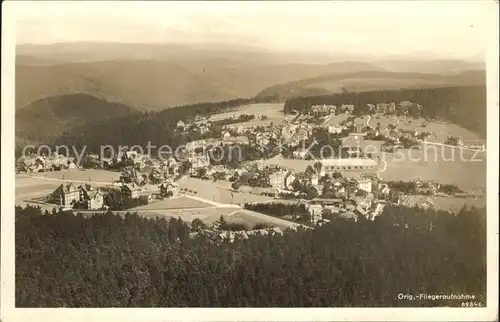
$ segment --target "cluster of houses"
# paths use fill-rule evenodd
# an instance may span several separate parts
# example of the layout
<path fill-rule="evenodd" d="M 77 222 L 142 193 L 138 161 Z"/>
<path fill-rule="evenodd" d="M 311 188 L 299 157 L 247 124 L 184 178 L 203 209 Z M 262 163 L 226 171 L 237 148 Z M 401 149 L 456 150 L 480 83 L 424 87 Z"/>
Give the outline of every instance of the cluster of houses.
<path fill-rule="evenodd" d="M 367 104 L 366 108 L 370 113 L 393 114 L 399 114 L 406 115 L 410 114 L 414 115 L 422 110 L 422 105 L 408 101 L 402 101 L 398 103 L 394 102 L 384 102 L 376 104 Z M 323 104 L 324 105 L 312 105 L 309 110 L 309 114 L 318 117 L 327 117 L 331 115 L 336 115 L 344 113 L 349 114 L 354 114 L 355 106 L 351 104 L 343 104 L 339 106 Z"/>
<path fill-rule="evenodd" d="M 108 208 L 112 208 L 123 201 L 140 199 L 151 200 L 168 198 L 177 195 L 179 191 L 178 186 L 174 181 L 179 177 L 181 164 L 173 158 L 168 159 L 163 161 L 146 157 L 136 151 L 123 151 L 113 158 L 101 160 L 95 160 L 96 163 L 102 161 L 106 164 L 111 165 L 121 165 L 121 172 L 119 181 L 112 185 L 100 186 L 92 186 L 91 182 L 76 187 L 73 183 L 61 184 L 54 192 L 49 195 L 48 202 L 59 206 L 63 208 L 75 208 L 93 210 Z M 87 157 L 93 160 L 99 157 L 91 155 Z"/>
<path fill-rule="evenodd" d="M 176 130 L 181 133 L 186 134 L 190 131 L 197 131 L 201 133 L 199 134 L 204 134 L 210 131 L 211 127 L 211 123 L 208 117 L 204 117 L 198 114 L 195 118 L 193 123 L 187 123 L 181 120 L 176 124 Z"/>
<path fill-rule="evenodd" d="M 481 143 L 477 141 L 469 141 L 465 142 L 461 137 L 457 136 L 450 136 L 452 135 L 448 136 L 445 142 L 444 141 L 445 144 L 457 146 L 462 147 L 469 149 L 473 149 L 481 151 L 485 151 L 485 147 L 484 143 Z"/>
<path fill-rule="evenodd" d="M 345 178 L 339 174 L 349 167 L 353 167 L 351 163 L 344 164 L 338 160 L 323 160 L 316 166 L 307 168 L 305 172 L 294 173 L 292 170 L 277 166 L 266 165 L 262 167 L 256 167 L 252 170 L 240 170 L 234 174 L 231 180 L 241 181 L 245 183 L 249 182 L 248 178 L 261 178 L 268 188 L 260 193 L 277 198 L 295 198 L 305 203 L 311 214 L 311 222 L 315 224 L 322 221 L 321 215 L 324 211 L 329 210 L 335 213 L 342 213 L 353 218 L 361 214 L 370 218 L 380 214 L 390 195 L 390 189 L 380 179 L 380 175 L 368 170 L 376 164 L 367 164 L 363 174 L 358 178 Z M 309 196 L 314 196 L 309 200 L 302 200 Z M 373 196 L 375 191 L 377 199 Z"/>
<path fill-rule="evenodd" d="M 310 220 L 312 225 L 329 221 L 324 216 L 325 214 L 342 216 L 356 220 L 361 216 L 372 220 L 377 216 L 381 214 L 388 201 L 391 191 L 380 179 L 376 174 L 367 173 L 360 178 L 329 178 L 322 180 L 321 191 L 316 199 L 315 197 L 307 203 L 307 208 L 310 214 Z"/>
<path fill-rule="evenodd" d="M 179 191 L 178 186 L 175 182 L 167 180 L 158 185 L 140 186 L 133 182 L 129 183 L 125 183 L 120 186 L 94 186 L 90 183 L 77 186 L 72 183 L 65 183 L 56 188 L 47 198 L 47 202 L 58 206 L 64 209 L 74 209 L 97 210 L 112 209 L 124 201 L 130 201 L 137 200 L 141 198 L 148 200 L 169 198 L 177 195 Z"/>
<path fill-rule="evenodd" d="M 330 105 L 324 104 L 322 105 L 312 105 L 309 112 L 310 115 L 325 117 L 326 116 L 344 113 L 351 114 L 354 112 L 355 106 L 351 104 L 343 104 L 338 107 L 335 105 Z"/>
<path fill-rule="evenodd" d="M 32 153 L 32 154 L 20 156 L 16 161 L 16 165 L 15 165 L 17 173 L 33 173 L 40 172 L 53 171 L 67 169 L 73 170 L 78 168 L 74 161 L 74 158 L 65 156 L 57 153 L 50 155 L 39 155 Z"/>
<path fill-rule="evenodd" d="M 367 104 L 367 108 L 370 113 L 394 114 L 399 113 L 404 115 L 408 115 L 412 110 L 418 112 L 422 111 L 422 105 L 408 101 L 402 101 L 398 104 L 395 102 L 386 102 L 375 104 Z"/>
<path fill-rule="evenodd" d="M 357 220 L 362 216 L 369 220 L 373 220 L 382 213 L 387 204 L 391 204 L 409 207 L 417 207 L 425 210 L 437 208 L 432 196 L 447 196 L 439 192 L 440 183 L 432 181 L 422 181 L 419 177 L 415 181 L 417 189 L 415 194 L 406 194 L 391 190 L 388 185 L 377 176 L 365 175 L 358 179 L 330 179 L 326 182 L 323 181 L 323 194 L 319 197 L 305 202 L 306 207 L 310 215 L 310 223 L 313 225 L 321 224 L 328 221 L 329 216 L 336 215 Z"/>
<path fill-rule="evenodd" d="M 244 230 L 237 231 L 225 230 L 220 229 L 219 223 L 215 223 L 212 227 L 198 230 L 190 233 L 189 236 L 190 238 L 194 238 L 202 236 L 206 237 L 209 241 L 213 243 L 218 244 L 226 242 L 231 243 L 237 240 L 244 240 L 248 239 L 253 236 L 279 235 L 283 235 L 283 230 L 278 227 L 266 228 L 262 229 Z"/>

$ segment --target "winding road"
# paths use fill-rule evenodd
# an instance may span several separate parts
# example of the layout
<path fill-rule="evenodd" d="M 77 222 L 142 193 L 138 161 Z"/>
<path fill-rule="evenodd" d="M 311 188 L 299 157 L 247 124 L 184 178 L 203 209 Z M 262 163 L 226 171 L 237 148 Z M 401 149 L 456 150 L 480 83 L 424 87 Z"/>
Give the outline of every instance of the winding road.
<path fill-rule="evenodd" d="M 369 123 L 371 119 L 371 115 L 368 115 L 368 120 L 367 118 L 366 124 L 369 128 L 374 129 L 374 127 L 369 124 Z M 396 117 L 392 116 L 391 118 L 395 120 L 396 122 L 396 123 L 392 125 L 397 126 L 398 126 L 400 122 Z"/>
<path fill-rule="evenodd" d="M 451 145 L 440 143 L 431 142 L 421 141 L 423 143 L 424 147 L 427 145 L 435 145 L 439 146 L 448 147 L 452 148 L 466 151 L 479 152 L 486 152 L 486 151 L 483 144 L 483 149 L 479 150 L 477 149 L 473 149 L 460 146 Z"/>
<path fill-rule="evenodd" d="M 371 115 L 368 115 L 368 120 L 367 118 L 366 124 L 369 128 L 373 129 L 373 128 L 369 123 L 371 119 Z"/>

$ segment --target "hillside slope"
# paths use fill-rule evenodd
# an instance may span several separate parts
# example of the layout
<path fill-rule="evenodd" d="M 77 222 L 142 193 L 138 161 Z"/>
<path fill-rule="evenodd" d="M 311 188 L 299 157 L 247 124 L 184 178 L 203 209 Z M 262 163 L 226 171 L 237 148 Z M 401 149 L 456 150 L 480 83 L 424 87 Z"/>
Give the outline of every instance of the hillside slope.
<path fill-rule="evenodd" d="M 69 131 L 74 127 L 92 123 L 98 120 L 108 120 L 119 117 L 136 113 L 136 110 L 126 105 L 115 103 L 111 103 L 94 96 L 80 93 L 80 94 L 63 95 L 59 96 L 45 98 L 34 102 L 26 107 L 17 110 L 15 115 L 16 141 L 18 144 L 24 142 L 49 142 L 53 139 L 62 135 L 65 131 Z"/>
<path fill-rule="evenodd" d="M 167 145 L 174 149 L 178 146 L 203 137 L 198 133 L 193 133 L 189 135 L 181 135 L 175 131 L 177 120 L 189 121 L 199 114 L 208 115 L 227 112 L 239 106 L 255 103 L 258 99 L 243 99 L 229 101 L 181 106 L 154 112 L 146 112 L 92 122 L 88 122 L 75 126 L 66 128 L 66 133 L 58 137 L 48 138 L 42 143 L 53 144 L 61 144 L 79 147 L 86 146 L 88 151 L 98 152 L 103 144 L 115 146 L 125 145 L 129 146 L 136 145 L 146 146 L 148 142 L 157 147 Z M 313 104 L 356 104 L 356 114 L 362 114 L 363 106 L 369 103 L 392 101 L 398 102 L 407 100 L 421 104 L 424 108 L 424 116 L 451 122 L 476 132 L 484 137 L 486 132 L 486 94 L 485 87 L 477 86 L 475 87 L 454 87 L 365 92 L 299 97 L 288 100 L 284 107 L 286 114 L 296 109 L 303 112 Z M 219 131 L 215 127 L 213 134 L 218 135 Z M 36 134 L 36 128 L 31 133 Z"/>
<path fill-rule="evenodd" d="M 257 94 L 258 97 L 274 96 L 282 100 L 288 98 L 302 96 L 309 96 L 310 89 L 313 88 L 317 91 L 334 93 L 351 92 L 357 92 L 375 90 L 387 90 L 403 88 L 419 88 L 423 87 L 430 88 L 437 87 L 460 86 L 484 85 L 486 81 L 486 76 L 484 71 L 479 70 L 445 75 L 439 74 L 400 72 L 374 71 L 363 71 L 351 73 L 343 73 L 327 74 L 317 77 L 303 79 L 276 85 L 267 88 Z"/>
<path fill-rule="evenodd" d="M 356 93 L 347 93 L 326 95 L 295 97 L 286 101 L 284 108 L 284 113 L 291 113 L 295 110 L 304 113 L 313 105 L 322 104 L 331 104 L 335 105 L 348 104 L 354 104 L 356 109 L 354 113 L 361 114 L 365 113 L 365 108 L 367 104 L 375 104 L 385 102 L 394 102 L 409 101 L 423 105 L 422 116 L 449 122 L 462 126 L 477 133 L 483 137 L 486 137 L 487 110 L 486 97 L 486 86 L 461 86 L 459 87 L 424 88 L 389 90 L 371 91 Z"/>

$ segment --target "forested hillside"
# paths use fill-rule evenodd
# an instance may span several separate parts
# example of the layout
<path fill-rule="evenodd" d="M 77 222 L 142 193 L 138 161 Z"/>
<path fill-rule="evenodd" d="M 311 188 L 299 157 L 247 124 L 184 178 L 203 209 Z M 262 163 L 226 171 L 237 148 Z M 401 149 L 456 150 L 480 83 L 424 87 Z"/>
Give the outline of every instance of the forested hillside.
<path fill-rule="evenodd" d="M 127 116 L 108 121 L 103 121 L 76 127 L 54 142 L 58 144 L 73 145 L 78 147 L 87 146 L 88 151 L 100 152 L 100 147 L 104 145 L 111 145 L 115 147 L 122 145 L 139 145 L 145 147 L 149 142 L 157 147 L 164 145 L 168 145 L 173 148 L 193 140 L 200 138 L 200 132 L 194 132 L 189 135 L 181 135 L 176 129 L 178 120 L 187 121 L 192 121 L 198 115 L 208 116 L 214 114 L 227 112 L 237 107 L 256 102 L 256 99 L 235 99 L 235 100 L 216 102 L 204 103 L 182 106 L 167 109 L 157 112 L 144 112 L 140 114 Z M 220 131 L 215 134 L 220 135 Z"/>
<path fill-rule="evenodd" d="M 354 104 L 357 113 L 367 113 L 365 109 L 367 104 L 375 104 L 385 102 L 393 102 L 410 101 L 419 104 L 423 106 L 422 116 L 449 122 L 457 124 L 473 131 L 485 137 L 487 117 L 486 90 L 486 86 L 465 86 L 460 87 L 426 88 L 373 91 L 354 93 L 345 93 L 320 96 L 308 96 L 292 98 L 286 101 L 284 108 L 285 113 L 290 113 L 294 110 L 304 113 L 308 111 L 312 105 L 323 104 L 331 104 L 335 105 L 348 104 Z"/>
<path fill-rule="evenodd" d="M 285 232 L 284 236 L 261 236 L 220 245 L 208 243 L 206 237 L 188 238 L 189 228 L 179 220 L 147 219 L 131 214 L 122 217 L 109 213 L 88 218 L 64 212 L 42 215 L 39 208 L 17 208 L 16 213 L 15 233 L 16 255 L 16 279 L 15 298 L 17 307 L 299 307 L 345 307 L 458 306 L 460 301 L 434 300 L 411 301 L 397 300 L 398 293 L 419 294 L 469 294 L 477 296 L 474 301 L 486 303 L 486 209 L 464 209 L 455 216 L 448 213 L 389 207 L 374 221 L 356 222 L 341 218 L 333 219 L 331 223 L 310 231 Z"/>
<path fill-rule="evenodd" d="M 138 111 L 126 105 L 122 104 L 109 102 L 88 94 L 80 93 L 81 94 L 62 95 L 43 99 L 33 102 L 29 106 L 16 110 L 15 119 L 16 137 L 22 140 L 38 142 L 50 142 L 56 138 L 60 137 L 64 132 L 81 125 L 88 124 L 98 121 L 106 121 L 115 118 L 138 113 Z"/>
<path fill-rule="evenodd" d="M 137 144 L 145 147 L 148 141 L 157 146 L 168 144 L 173 148 L 198 137 L 195 132 L 195 137 L 180 134 L 176 131 L 176 125 L 179 120 L 192 121 L 196 115 L 209 115 L 226 112 L 240 106 L 257 102 L 265 102 L 267 99 L 235 99 L 235 100 L 195 104 L 175 107 L 156 112 L 145 112 L 129 113 L 120 117 L 110 117 L 114 113 L 105 109 L 99 110 L 100 105 L 88 104 L 84 106 L 65 105 L 58 114 L 61 119 L 57 119 L 52 111 L 45 113 L 46 109 L 30 109 L 16 114 L 16 142 L 18 153 L 20 152 L 21 144 L 27 143 L 34 144 L 55 144 L 79 147 L 87 146 L 87 152 L 99 152 L 101 146 L 110 145 L 117 147 L 121 145 L 131 146 Z M 104 106 L 114 106 L 114 104 L 104 101 Z M 62 114 L 66 115 L 66 121 L 62 123 Z"/>

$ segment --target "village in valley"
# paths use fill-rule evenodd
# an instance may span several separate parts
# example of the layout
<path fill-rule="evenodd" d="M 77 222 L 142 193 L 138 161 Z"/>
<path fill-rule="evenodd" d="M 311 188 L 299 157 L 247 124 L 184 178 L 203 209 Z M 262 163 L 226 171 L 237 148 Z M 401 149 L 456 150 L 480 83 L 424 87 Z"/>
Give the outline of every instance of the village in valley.
<path fill-rule="evenodd" d="M 86 154 L 79 162 L 73 157 L 55 153 L 51 155 L 33 153 L 22 156 L 16 161 L 16 203 L 38 205 L 50 212 L 54 209 L 70 210 L 84 214 L 99 214 L 110 210 L 120 213 L 133 212 L 152 217 L 178 217 L 193 225 L 193 236 L 201 233 L 216 236 L 219 240 L 234 239 L 236 235 L 245 238 L 253 234 L 282 233 L 283 229 L 300 227 L 311 228 L 329 221 L 336 215 L 357 221 L 361 219 L 372 220 L 383 212 L 387 204 L 455 211 L 466 203 L 481 204 L 484 200 L 484 190 L 479 187 L 462 187 L 454 182 L 425 178 L 425 173 L 420 174 L 414 162 L 401 169 L 394 159 L 395 153 L 416 152 L 421 153 L 430 145 L 455 151 L 484 155 L 484 143 L 476 138 L 461 138 L 459 129 L 456 136 L 439 130 L 440 122 L 419 117 L 418 113 L 423 108 L 419 104 L 404 101 L 367 104 L 365 114 L 355 113 L 355 105 L 311 105 L 308 113 L 283 114 L 283 104 L 253 104 L 232 112 L 207 116 L 198 115 L 193 120 L 178 120 L 176 131 L 180 137 L 195 137 L 174 155 L 152 156 L 126 149 L 110 157 L 93 153 Z"/>
<path fill-rule="evenodd" d="M 251 313 L 236 308 L 261 308 L 282 320 L 302 320 L 299 314 L 289 315 L 292 308 L 308 308 L 329 319 L 337 308 L 345 320 L 359 318 L 359 309 L 390 309 L 390 319 L 403 320 L 407 309 L 446 308 L 446 316 L 454 321 L 453 308 L 476 308 L 458 312 L 459 320 L 496 318 L 491 286 L 492 229 L 496 192 L 490 181 L 496 176 L 495 151 L 490 142 L 497 134 L 495 97 L 491 85 L 497 75 L 491 73 L 490 28 L 496 22 L 484 0 L 421 6 L 411 3 L 322 1 L 200 2 L 195 5 L 166 1 L 148 3 L 100 1 L 69 4 L 43 0 L 32 4 L 10 1 L 6 69 L 5 124 L 2 136 L 5 167 L 2 244 L 5 248 L 2 281 L 6 296 L 0 320 L 33 320 L 32 308 L 63 308 L 52 313 L 74 317 L 70 309 L 106 309 L 143 308 L 174 310 L 176 320 L 205 317 L 217 321 L 217 313 L 236 321 L 235 312 Z M 123 309 L 125 319 L 146 317 Z M 208 314 L 197 314 L 207 308 L 218 308 Z"/>

